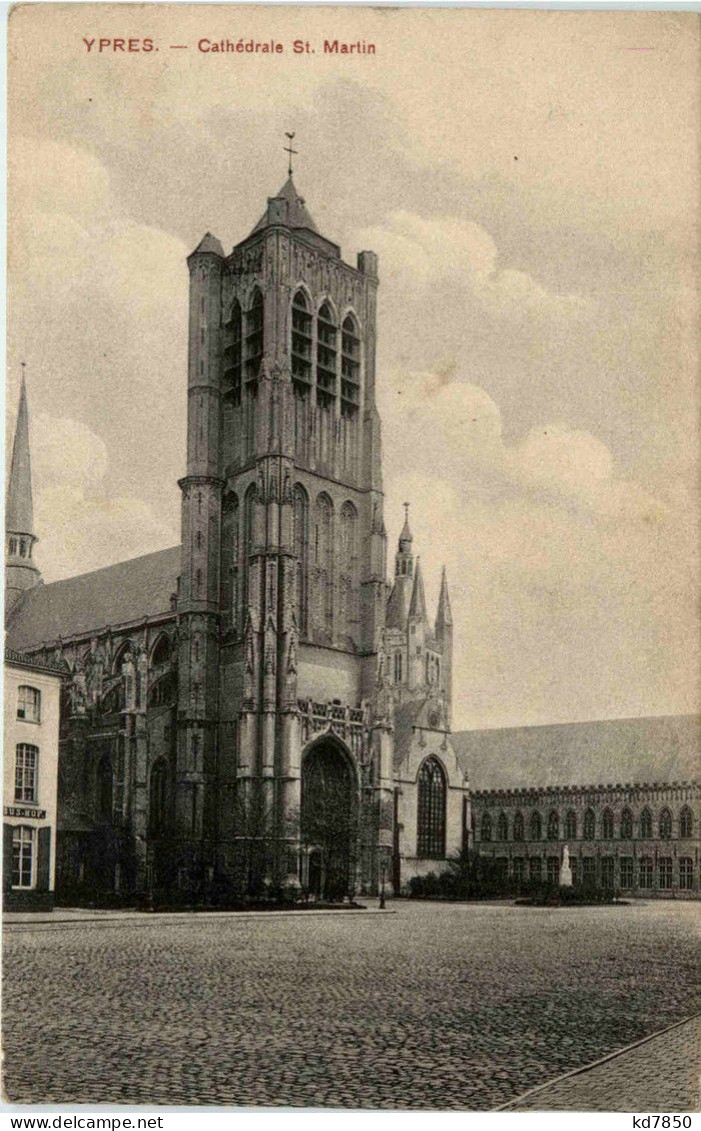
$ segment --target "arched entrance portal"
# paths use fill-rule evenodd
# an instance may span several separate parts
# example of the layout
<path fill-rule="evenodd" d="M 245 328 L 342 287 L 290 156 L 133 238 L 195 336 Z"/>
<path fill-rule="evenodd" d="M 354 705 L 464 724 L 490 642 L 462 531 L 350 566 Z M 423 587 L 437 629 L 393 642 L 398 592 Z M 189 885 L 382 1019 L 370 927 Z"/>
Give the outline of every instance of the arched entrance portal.
<path fill-rule="evenodd" d="M 353 891 L 357 848 L 357 791 L 355 773 L 349 757 L 341 747 L 332 740 L 322 740 L 314 745 L 305 755 L 302 766 L 302 794 L 301 829 L 302 841 L 307 858 L 306 886 L 310 893 L 331 900 L 340 900 Z"/>

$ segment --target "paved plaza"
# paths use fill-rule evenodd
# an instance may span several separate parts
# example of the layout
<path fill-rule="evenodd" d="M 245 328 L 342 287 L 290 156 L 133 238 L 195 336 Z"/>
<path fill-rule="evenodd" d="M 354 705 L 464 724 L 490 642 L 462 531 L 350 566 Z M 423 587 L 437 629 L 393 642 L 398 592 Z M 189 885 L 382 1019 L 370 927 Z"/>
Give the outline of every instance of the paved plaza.
<path fill-rule="evenodd" d="M 234 916 L 162 917 L 8 925 L 5 932 L 4 1044 L 6 1098 L 15 1102 L 325 1106 L 329 1107 L 493 1109 L 523 1096 L 528 1091 L 696 1013 L 698 905 L 674 901 L 576 909 L 519 908 L 505 904 L 400 903 L 394 914 L 338 915 L 237 920 Z M 685 1054 L 681 1044 L 669 1061 L 657 1065 L 660 1082 L 684 1068 Z M 648 1085 L 631 1109 L 662 1110 Z M 540 1109 L 560 1109 L 568 1103 L 534 1095 Z M 593 1107 L 616 1110 L 598 1089 Z"/>

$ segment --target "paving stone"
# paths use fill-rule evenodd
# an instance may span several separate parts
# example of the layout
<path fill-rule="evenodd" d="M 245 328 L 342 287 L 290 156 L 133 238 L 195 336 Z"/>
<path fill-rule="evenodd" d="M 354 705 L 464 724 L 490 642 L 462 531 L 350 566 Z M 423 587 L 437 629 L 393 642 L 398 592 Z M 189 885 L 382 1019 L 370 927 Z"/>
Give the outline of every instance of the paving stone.
<path fill-rule="evenodd" d="M 255 1105 L 488 1110 L 695 1012 L 697 950 L 694 936 L 695 904 L 665 902 L 606 908 L 521 909 L 501 904 L 444 905 L 400 902 L 394 915 L 241 920 L 205 917 L 131 921 L 127 918 L 46 925 L 16 924 L 5 929 L 4 996 L 5 1090 L 13 1102 Z M 640 1103 L 625 1110 L 663 1110 L 665 1106 Z M 600 1089 L 601 1110 L 615 1110 Z"/>

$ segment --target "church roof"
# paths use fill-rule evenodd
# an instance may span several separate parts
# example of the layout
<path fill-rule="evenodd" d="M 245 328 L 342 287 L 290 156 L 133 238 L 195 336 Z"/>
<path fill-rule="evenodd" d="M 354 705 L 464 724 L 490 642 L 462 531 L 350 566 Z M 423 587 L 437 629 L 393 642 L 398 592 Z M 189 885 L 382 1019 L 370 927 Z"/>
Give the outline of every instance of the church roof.
<path fill-rule="evenodd" d="M 701 719 L 696 716 L 658 716 L 452 733 L 452 743 L 467 771 L 471 790 L 543 788 L 558 786 L 586 786 L 614 783 L 657 783 L 698 779 L 701 747 Z"/>
<path fill-rule="evenodd" d="M 6 504 L 5 529 L 12 533 L 33 534 L 33 512 L 29 439 L 28 412 L 25 380 L 23 375 L 21 384 L 20 397 L 13 444 Z"/>
<path fill-rule="evenodd" d="M 192 254 L 207 253 L 215 254 L 223 258 L 225 254 L 222 246 L 219 240 L 208 231 L 198 245 Z"/>
<path fill-rule="evenodd" d="M 294 229 L 306 229 L 318 235 L 318 230 L 311 216 L 306 207 L 304 199 L 299 196 L 291 176 L 290 176 L 275 197 L 269 199 L 269 205 L 264 214 L 251 232 L 253 234 L 275 223 Z M 285 202 L 282 215 L 271 213 L 270 202 L 281 200 Z"/>
<path fill-rule="evenodd" d="M 109 626 L 118 626 L 169 612 L 171 594 L 175 593 L 180 569 L 181 547 L 176 546 L 85 574 L 37 587 L 26 592 L 13 611 L 8 629 L 8 646 L 19 651 L 75 636 L 85 636 Z"/>

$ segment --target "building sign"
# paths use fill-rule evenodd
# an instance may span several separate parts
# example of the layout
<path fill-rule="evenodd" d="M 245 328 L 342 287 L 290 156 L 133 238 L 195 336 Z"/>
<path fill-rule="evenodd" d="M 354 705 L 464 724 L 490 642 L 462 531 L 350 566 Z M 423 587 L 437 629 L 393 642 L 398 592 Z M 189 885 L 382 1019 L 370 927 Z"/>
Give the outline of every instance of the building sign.
<path fill-rule="evenodd" d="M 31 807 L 4 806 L 4 816 L 24 818 L 46 819 L 46 811 L 42 809 L 38 809 Z"/>

